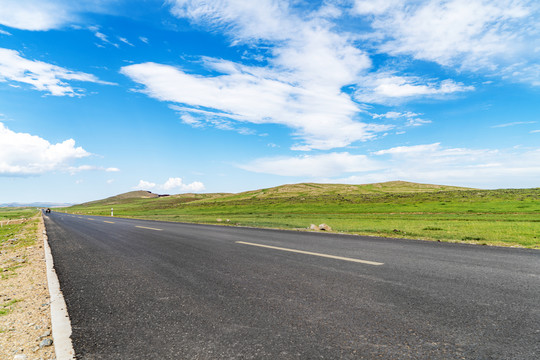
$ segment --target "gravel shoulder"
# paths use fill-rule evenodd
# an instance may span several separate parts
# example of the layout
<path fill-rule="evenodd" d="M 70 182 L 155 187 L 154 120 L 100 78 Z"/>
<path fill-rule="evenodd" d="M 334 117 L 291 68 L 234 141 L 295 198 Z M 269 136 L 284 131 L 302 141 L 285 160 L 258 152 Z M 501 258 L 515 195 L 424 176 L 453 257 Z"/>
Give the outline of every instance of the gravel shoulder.
<path fill-rule="evenodd" d="M 0 359 L 55 359 L 55 353 L 52 344 L 49 298 L 43 243 L 44 226 L 42 216 L 35 218 L 11 222 L 9 226 L 4 224 L 0 232 Z"/>

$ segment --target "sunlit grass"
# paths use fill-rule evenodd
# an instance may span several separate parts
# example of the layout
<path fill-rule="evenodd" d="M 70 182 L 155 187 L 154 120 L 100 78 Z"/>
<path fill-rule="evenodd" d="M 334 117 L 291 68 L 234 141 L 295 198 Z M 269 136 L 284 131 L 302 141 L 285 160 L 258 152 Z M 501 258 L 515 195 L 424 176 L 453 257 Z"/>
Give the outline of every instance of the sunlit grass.
<path fill-rule="evenodd" d="M 116 216 L 172 221 L 289 229 L 306 229 L 312 224 L 326 223 L 332 227 L 333 231 L 364 235 L 512 246 L 540 248 L 540 189 L 506 189 L 500 190 L 442 189 L 434 186 L 399 182 L 375 186 L 307 184 L 298 184 L 237 194 L 193 194 L 156 198 L 113 198 L 88 204 L 71 207 L 63 210 L 83 214 L 108 216 L 112 206 Z"/>

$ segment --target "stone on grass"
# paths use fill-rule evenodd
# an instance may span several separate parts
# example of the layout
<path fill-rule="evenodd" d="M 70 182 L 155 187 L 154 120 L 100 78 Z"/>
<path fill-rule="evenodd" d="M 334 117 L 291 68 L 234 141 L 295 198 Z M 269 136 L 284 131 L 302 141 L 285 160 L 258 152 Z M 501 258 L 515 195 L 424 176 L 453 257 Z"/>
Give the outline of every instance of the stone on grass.
<path fill-rule="evenodd" d="M 318 230 L 325 231 L 330 231 L 332 230 L 330 226 L 326 224 L 322 223 L 324 224 L 320 224 L 318 228 L 320 229 Z"/>
<path fill-rule="evenodd" d="M 309 228 L 311 230 L 316 230 L 320 229 L 314 224 L 311 224 Z"/>

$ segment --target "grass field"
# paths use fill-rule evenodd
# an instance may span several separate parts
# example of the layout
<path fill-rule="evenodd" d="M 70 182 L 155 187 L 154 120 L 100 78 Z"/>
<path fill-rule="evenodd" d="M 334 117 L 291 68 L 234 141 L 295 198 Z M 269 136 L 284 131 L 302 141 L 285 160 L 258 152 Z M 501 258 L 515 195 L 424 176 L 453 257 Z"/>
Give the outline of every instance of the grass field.
<path fill-rule="evenodd" d="M 0 221 L 10 220 L 11 219 L 30 218 L 37 215 L 38 211 L 36 208 L 22 208 L 14 207 L 16 208 L 8 207 L 0 208 Z"/>
<path fill-rule="evenodd" d="M 71 213 L 108 216 L 113 207 L 115 216 L 158 220 L 289 229 L 306 229 L 312 224 L 326 223 L 336 232 L 366 235 L 460 242 L 490 245 L 519 246 L 540 249 L 540 188 L 520 189 L 483 190 L 399 182 L 389 182 L 380 184 L 358 185 L 318 184 L 296 184 L 235 194 L 185 194 L 162 197 L 146 192 L 132 192 L 102 200 L 62 209 Z"/>

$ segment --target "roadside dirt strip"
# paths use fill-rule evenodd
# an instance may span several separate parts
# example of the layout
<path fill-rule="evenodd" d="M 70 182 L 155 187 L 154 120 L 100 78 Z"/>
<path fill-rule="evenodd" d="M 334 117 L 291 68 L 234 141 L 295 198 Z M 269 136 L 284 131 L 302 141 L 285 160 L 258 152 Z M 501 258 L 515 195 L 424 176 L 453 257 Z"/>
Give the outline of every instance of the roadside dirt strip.
<path fill-rule="evenodd" d="M 43 219 L 39 217 L 25 221 L 22 227 L 12 228 L 7 228 L 5 223 L 0 238 L 0 359 L 10 360 L 15 359 L 56 359 L 53 341 L 50 314 L 50 301 L 43 244 L 44 228 Z"/>

